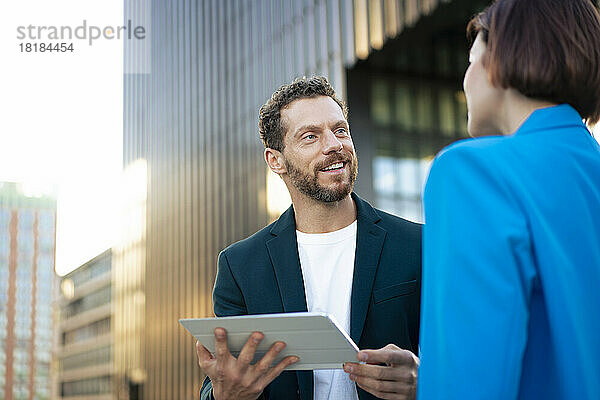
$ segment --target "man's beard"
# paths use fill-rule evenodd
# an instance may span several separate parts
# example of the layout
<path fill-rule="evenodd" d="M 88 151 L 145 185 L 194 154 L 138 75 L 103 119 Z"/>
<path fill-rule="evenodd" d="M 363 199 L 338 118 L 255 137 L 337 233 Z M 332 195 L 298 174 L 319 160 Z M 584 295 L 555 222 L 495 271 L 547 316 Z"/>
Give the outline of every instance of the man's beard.
<path fill-rule="evenodd" d="M 314 175 L 311 175 L 307 172 L 303 171 L 286 158 L 284 159 L 287 172 L 292 184 L 301 192 L 311 198 L 318 201 L 327 203 L 340 201 L 350 194 L 357 176 L 357 172 L 358 168 L 356 155 L 352 157 L 337 155 L 327 159 L 315 167 Z M 318 181 L 318 172 L 322 169 L 336 162 L 342 162 L 346 163 L 350 172 L 349 181 L 345 184 L 332 189 L 322 186 Z M 345 175 L 338 175 L 333 179 L 345 179 Z"/>

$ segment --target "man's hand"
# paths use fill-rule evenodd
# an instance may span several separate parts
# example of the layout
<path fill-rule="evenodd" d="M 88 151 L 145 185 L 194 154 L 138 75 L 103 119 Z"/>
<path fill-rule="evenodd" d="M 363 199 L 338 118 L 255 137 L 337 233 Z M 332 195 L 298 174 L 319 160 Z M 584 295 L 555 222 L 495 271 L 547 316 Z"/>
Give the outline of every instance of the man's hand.
<path fill-rule="evenodd" d="M 366 360 L 367 364 L 345 363 L 344 370 L 350 374 L 350 379 L 363 389 L 376 396 L 383 399 L 416 399 L 417 375 L 420 360 L 410 351 L 401 349 L 393 344 L 389 344 L 379 350 L 363 350 L 358 353 L 357 357 L 361 362 Z"/>
<path fill-rule="evenodd" d="M 276 378 L 288 366 L 298 361 L 298 357 L 290 355 L 274 366 L 270 367 L 276 357 L 285 347 L 285 342 L 275 342 L 262 359 L 255 364 L 251 366 L 257 347 L 265 336 L 260 332 L 253 332 L 241 351 L 237 359 L 230 353 L 228 347 L 226 330 L 222 328 L 215 328 L 215 355 L 213 356 L 201 343 L 197 342 L 197 353 L 200 367 L 212 381 L 213 387 L 213 395 L 216 400 L 227 400 L 232 399 L 239 400 L 254 399 L 258 398 L 266 386 Z"/>

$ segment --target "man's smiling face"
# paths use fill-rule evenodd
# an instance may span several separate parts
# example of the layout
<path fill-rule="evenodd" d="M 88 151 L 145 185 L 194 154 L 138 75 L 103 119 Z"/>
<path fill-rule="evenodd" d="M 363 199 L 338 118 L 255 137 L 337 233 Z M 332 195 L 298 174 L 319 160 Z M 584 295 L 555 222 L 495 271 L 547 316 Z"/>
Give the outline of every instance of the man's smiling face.
<path fill-rule="evenodd" d="M 291 184 L 301 192 L 312 199 L 324 202 L 333 202 L 342 200 L 351 193 L 357 174 L 358 162 L 350 133 L 348 124 L 340 107 L 331 97 L 324 96 L 309 98 L 303 98 L 294 101 L 281 110 L 281 121 L 285 130 L 283 155 L 288 178 Z"/>

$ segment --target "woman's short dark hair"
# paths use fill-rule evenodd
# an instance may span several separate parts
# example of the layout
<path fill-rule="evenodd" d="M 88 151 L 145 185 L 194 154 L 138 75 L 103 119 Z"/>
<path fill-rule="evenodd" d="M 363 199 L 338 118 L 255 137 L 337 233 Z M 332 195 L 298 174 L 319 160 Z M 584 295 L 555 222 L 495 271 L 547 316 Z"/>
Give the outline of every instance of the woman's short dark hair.
<path fill-rule="evenodd" d="M 480 32 L 487 45 L 487 52 L 483 60 L 493 85 L 505 88 L 513 88 L 528 97 L 558 103 L 567 103 L 574 107 L 588 123 L 595 124 L 600 118 L 600 16 L 596 7 L 591 0 L 497 0 L 489 7 L 472 19 L 467 28 L 467 35 L 472 43 Z"/>
<path fill-rule="evenodd" d="M 312 98 L 320 96 L 327 96 L 332 98 L 341 108 L 344 116 L 347 120 L 347 108 L 344 102 L 337 98 L 335 91 L 326 78 L 321 76 L 314 76 L 309 78 L 304 77 L 295 79 L 292 83 L 281 86 L 263 106 L 259 109 L 259 130 L 260 136 L 265 148 L 271 148 L 279 151 L 283 151 L 284 145 L 283 140 L 285 133 L 285 128 L 281 121 L 281 110 L 287 106 L 295 100 L 306 98 Z"/>

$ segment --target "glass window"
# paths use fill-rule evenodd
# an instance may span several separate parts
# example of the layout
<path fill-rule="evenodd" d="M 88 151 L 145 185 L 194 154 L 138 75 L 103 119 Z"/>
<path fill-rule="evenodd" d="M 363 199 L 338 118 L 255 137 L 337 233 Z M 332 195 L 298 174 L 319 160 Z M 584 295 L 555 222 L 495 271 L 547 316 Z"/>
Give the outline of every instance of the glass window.
<path fill-rule="evenodd" d="M 52 275 L 54 263 L 53 260 L 53 254 L 49 253 L 51 254 L 40 254 L 38 258 L 38 274 L 43 275 L 41 276 L 49 277 Z"/>
<path fill-rule="evenodd" d="M 8 231 L 8 228 L 10 224 L 11 216 L 11 211 L 7 209 L 3 208 L 0 208 L 0 231 Z"/>
<path fill-rule="evenodd" d="M 418 197 L 420 193 L 420 182 L 418 182 L 419 177 L 418 170 L 420 163 L 418 159 L 406 158 L 398 160 L 398 167 L 399 189 L 400 194 L 404 197 Z"/>
<path fill-rule="evenodd" d="M 77 354 L 63 358 L 60 362 L 61 371 L 71 370 L 71 369 L 87 367 L 93 365 L 98 365 L 110 363 L 111 359 L 111 346 L 106 346 L 83 353 Z"/>
<path fill-rule="evenodd" d="M 9 255 L 10 251 L 10 237 L 8 229 L 4 230 L 5 229 L 0 228 L 0 258 L 3 259 L 8 260 Z"/>
<path fill-rule="evenodd" d="M 410 89 L 407 83 L 401 82 L 396 85 L 395 92 L 395 123 L 400 129 L 409 130 L 413 125 L 413 120 L 411 108 L 411 100 L 412 96 L 410 92 Z"/>
<path fill-rule="evenodd" d="M 462 81 L 468 59 L 468 51 L 464 35 L 464 28 L 454 16 L 446 16 L 445 23 L 441 25 L 434 21 L 419 21 L 420 27 L 404 30 L 398 37 L 388 40 L 381 50 L 373 53 L 365 60 L 352 67 L 348 74 L 348 102 L 353 126 L 359 117 L 361 130 L 356 136 L 365 135 L 357 142 L 358 146 L 369 141 L 374 144 L 363 157 L 361 163 L 371 163 L 372 179 L 372 188 L 364 188 L 366 195 L 373 193 L 371 200 L 379 207 L 387 211 L 413 220 L 422 221 L 421 197 L 430 162 L 441 149 L 466 135 L 466 104 L 462 90 Z M 357 109 L 367 109 L 368 113 L 351 113 Z M 352 94 L 367 93 L 368 100 Z M 362 148 L 356 147 L 360 158 Z"/>
<path fill-rule="evenodd" d="M 93 378 L 75 381 L 66 382 L 62 382 L 61 387 L 61 396 L 65 397 L 70 396 L 81 396 L 99 394 L 111 392 L 111 384 L 109 376 L 102 376 L 104 377 Z"/>
<path fill-rule="evenodd" d="M 62 314 L 62 318 L 65 319 L 69 318 L 81 313 L 101 306 L 110 302 L 111 298 L 111 286 L 107 286 L 90 294 L 76 300 L 64 307 Z"/>
<path fill-rule="evenodd" d="M 111 322 L 110 318 L 106 318 L 68 332 L 63 332 L 63 344 L 66 345 L 83 341 L 100 336 L 105 334 L 110 333 Z"/>
<path fill-rule="evenodd" d="M 432 78 L 407 78 L 400 76 L 387 75 L 385 79 L 378 77 L 363 84 L 371 85 L 371 111 L 366 129 L 375 139 L 375 155 L 372 159 L 374 202 L 379 208 L 417 222 L 423 222 L 421 198 L 430 163 L 436 153 L 449 144 L 466 135 L 466 111 L 463 92 L 445 78 L 438 81 Z M 394 90 L 391 101 L 384 104 L 383 99 L 388 99 L 390 87 Z M 393 124 L 388 126 L 389 118 L 393 118 Z"/>
<path fill-rule="evenodd" d="M 72 273 L 66 276 L 72 280 L 76 288 L 81 284 L 86 282 L 96 277 L 103 275 L 111 270 L 111 257 L 103 257 L 95 262 L 84 266 L 76 270 Z"/>
<path fill-rule="evenodd" d="M 398 174 L 396 170 L 397 166 L 397 159 L 390 157 L 381 156 L 375 158 L 374 167 L 374 187 L 377 192 L 383 195 L 392 195 L 397 193 L 399 185 L 398 184 Z"/>
<path fill-rule="evenodd" d="M 392 117 L 390 103 L 390 98 L 389 87 L 386 81 L 382 80 L 375 80 L 372 87 L 371 104 L 371 114 L 373 119 L 376 124 L 387 126 L 390 125 Z"/>
<path fill-rule="evenodd" d="M 19 252 L 17 262 L 17 270 L 31 270 L 33 262 L 33 252 L 32 248 L 29 250 L 22 251 L 20 250 Z"/>
<path fill-rule="evenodd" d="M 424 179 L 423 170 L 423 164 L 428 162 L 423 160 L 415 158 L 396 158 L 381 156 L 377 156 L 374 161 L 374 187 L 376 194 L 376 203 L 377 207 L 411 220 L 419 222 L 423 220 L 420 200 L 420 196 Z"/>
<path fill-rule="evenodd" d="M 440 131 L 445 136 L 454 136 L 457 131 L 457 126 L 455 106 L 455 99 L 454 92 L 447 88 L 443 88 L 439 91 L 439 95 L 438 99 L 439 103 L 440 125 Z"/>
<path fill-rule="evenodd" d="M 25 210 L 20 210 L 18 216 L 18 230 L 20 231 L 27 230 L 31 230 L 33 225 L 34 217 L 34 213 L 33 211 L 28 209 L 23 209 Z"/>
<path fill-rule="evenodd" d="M 18 230 L 17 237 L 18 252 L 26 252 L 30 253 L 33 252 L 34 239 L 33 232 L 31 229 Z"/>
<path fill-rule="evenodd" d="M 41 350 L 37 352 L 36 353 L 35 357 L 38 362 L 44 362 L 49 363 L 51 360 L 51 354 L 49 350 Z"/>
<path fill-rule="evenodd" d="M 48 233 L 40 234 L 39 236 L 39 240 L 40 252 L 50 253 L 53 252 L 54 248 L 54 238 L 53 231 L 52 233 Z"/>
<path fill-rule="evenodd" d="M 53 232 L 54 232 L 55 226 L 55 217 L 54 212 L 50 211 L 41 211 L 39 212 L 38 221 L 40 231 Z"/>
<path fill-rule="evenodd" d="M 418 128 L 421 131 L 430 132 L 434 128 L 436 116 L 433 109 L 433 97 L 431 88 L 425 84 L 421 84 L 416 93 L 416 116 Z"/>
<path fill-rule="evenodd" d="M 442 76 L 446 76 L 450 75 L 452 71 L 451 58 L 451 50 L 447 42 L 439 40 L 435 49 L 436 53 L 436 63 L 437 73 Z"/>

